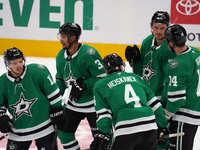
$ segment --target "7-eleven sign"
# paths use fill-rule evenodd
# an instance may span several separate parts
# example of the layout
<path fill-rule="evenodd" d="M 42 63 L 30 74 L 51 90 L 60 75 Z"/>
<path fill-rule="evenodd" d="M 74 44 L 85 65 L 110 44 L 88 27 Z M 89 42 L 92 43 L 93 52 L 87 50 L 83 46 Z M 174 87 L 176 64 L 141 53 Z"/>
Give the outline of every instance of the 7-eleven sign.
<path fill-rule="evenodd" d="M 200 0 L 171 0 L 171 23 L 174 24 L 200 24 Z"/>

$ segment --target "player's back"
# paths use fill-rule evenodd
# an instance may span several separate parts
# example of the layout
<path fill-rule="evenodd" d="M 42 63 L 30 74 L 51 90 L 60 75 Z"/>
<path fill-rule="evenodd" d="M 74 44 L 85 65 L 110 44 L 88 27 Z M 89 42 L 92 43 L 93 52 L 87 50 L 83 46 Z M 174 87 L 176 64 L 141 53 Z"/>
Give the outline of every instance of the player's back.
<path fill-rule="evenodd" d="M 166 73 L 165 82 L 168 87 L 167 86 L 168 90 L 167 96 L 168 94 L 168 100 L 166 108 L 169 112 L 176 113 L 173 117 L 174 120 L 183 121 L 190 124 L 194 124 L 199 125 L 200 123 L 199 118 L 198 120 L 200 113 L 200 89 L 199 85 L 200 63 L 200 53 L 197 49 L 190 47 L 188 47 L 190 48 L 183 52 L 175 58 L 172 61 L 168 67 L 166 67 Z"/>
<path fill-rule="evenodd" d="M 98 81 L 96 87 L 101 88 L 98 90 L 101 90 L 102 94 L 108 105 L 109 105 L 112 112 L 114 124 L 121 121 L 128 120 L 152 116 L 154 116 L 153 112 L 151 107 L 147 106 L 147 102 L 148 100 L 153 98 L 154 96 L 153 92 L 148 88 L 147 88 L 146 84 L 139 76 L 132 73 L 121 72 L 117 72 L 110 75 Z"/>
<path fill-rule="evenodd" d="M 95 93 L 96 104 L 95 109 L 100 111 L 105 109 L 105 107 L 110 109 L 112 113 L 112 122 L 115 129 L 114 137 L 120 135 L 129 134 L 158 129 L 155 120 L 155 116 L 153 112 L 152 108 L 147 105 L 147 101 L 154 100 L 154 93 L 149 89 L 144 81 L 139 76 L 132 73 L 122 72 L 117 72 L 105 77 L 97 82 L 94 89 Z"/>

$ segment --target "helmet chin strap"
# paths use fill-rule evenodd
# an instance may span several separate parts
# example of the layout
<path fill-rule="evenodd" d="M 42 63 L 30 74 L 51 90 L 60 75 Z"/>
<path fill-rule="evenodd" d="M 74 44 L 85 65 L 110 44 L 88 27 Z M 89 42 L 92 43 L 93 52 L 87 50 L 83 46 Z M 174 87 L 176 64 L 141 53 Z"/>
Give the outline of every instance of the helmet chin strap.
<path fill-rule="evenodd" d="M 70 51 L 68 50 L 72 47 L 71 46 L 75 41 L 72 43 L 69 42 L 70 39 L 71 41 L 71 35 L 70 38 L 68 38 L 69 47 L 63 49 L 68 51 Z M 68 34 L 68 36 L 69 36 L 69 35 Z"/>
<path fill-rule="evenodd" d="M 69 43 L 69 47 L 64 48 L 64 50 L 67 50 L 67 52 L 70 48 L 72 44 L 73 43 Z"/>
<path fill-rule="evenodd" d="M 173 43 L 173 47 L 170 47 L 168 44 L 168 49 L 171 51 L 175 53 L 174 46 L 174 45 Z"/>

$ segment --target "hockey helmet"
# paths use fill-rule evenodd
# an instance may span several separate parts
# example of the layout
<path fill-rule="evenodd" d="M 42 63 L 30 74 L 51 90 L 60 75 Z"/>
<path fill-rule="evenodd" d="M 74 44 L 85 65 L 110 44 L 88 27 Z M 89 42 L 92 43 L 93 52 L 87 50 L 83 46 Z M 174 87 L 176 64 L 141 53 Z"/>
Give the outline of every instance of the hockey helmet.
<path fill-rule="evenodd" d="M 105 69 L 108 74 L 111 74 L 115 72 L 121 71 L 120 65 L 123 65 L 125 68 L 125 64 L 121 57 L 115 53 L 108 55 L 104 57 L 103 61 L 103 65 Z"/>
<path fill-rule="evenodd" d="M 170 21 L 170 17 L 168 13 L 169 12 L 160 11 L 156 11 L 158 12 L 155 12 L 151 19 L 151 25 L 152 27 L 153 23 L 160 23 L 167 24 L 167 27 L 169 25 Z"/>
<path fill-rule="evenodd" d="M 59 29 L 59 33 L 62 34 L 66 34 L 68 37 L 68 39 L 72 38 L 70 37 L 74 35 L 76 36 L 76 40 L 77 42 L 80 37 L 81 33 L 81 27 L 76 23 L 66 23 L 62 25 Z"/>
<path fill-rule="evenodd" d="M 4 57 L 4 62 L 6 66 L 7 68 L 8 66 L 10 61 L 13 60 L 21 58 L 25 61 L 25 56 L 23 54 L 18 48 L 14 47 L 13 48 L 5 50 L 4 55 L 3 59 Z"/>
<path fill-rule="evenodd" d="M 170 41 L 172 41 L 173 44 L 177 46 L 182 46 L 184 45 L 186 41 L 187 33 L 185 29 L 180 25 L 177 24 L 170 26 L 166 29 L 165 33 L 164 37 L 165 35 L 165 39 L 169 42 Z"/>

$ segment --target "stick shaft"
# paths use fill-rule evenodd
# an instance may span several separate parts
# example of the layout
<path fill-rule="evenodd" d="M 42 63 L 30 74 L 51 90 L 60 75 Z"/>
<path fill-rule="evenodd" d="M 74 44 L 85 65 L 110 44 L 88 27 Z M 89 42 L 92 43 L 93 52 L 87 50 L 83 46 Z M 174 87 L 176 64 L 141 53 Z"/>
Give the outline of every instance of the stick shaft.
<path fill-rule="evenodd" d="M 132 70 L 133 74 L 135 71 L 134 70 L 134 66 L 133 59 L 131 59 L 132 66 Z"/>
<path fill-rule="evenodd" d="M 186 133 L 182 132 L 180 133 L 175 133 L 166 135 L 161 138 L 170 138 L 180 136 L 182 136 Z"/>
<path fill-rule="evenodd" d="M 9 135 L 7 134 L 4 135 L 0 137 L 0 141 L 7 137 Z"/>
<path fill-rule="evenodd" d="M 65 98 L 64 99 L 64 108 L 63 106 L 64 112 L 67 105 L 69 98 L 72 88 L 72 85 L 69 85 L 67 93 Z"/>
<path fill-rule="evenodd" d="M 183 136 L 184 134 L 184 132 L 179 133 L 169 134 L 169 138 L 179 136 Z"/>

